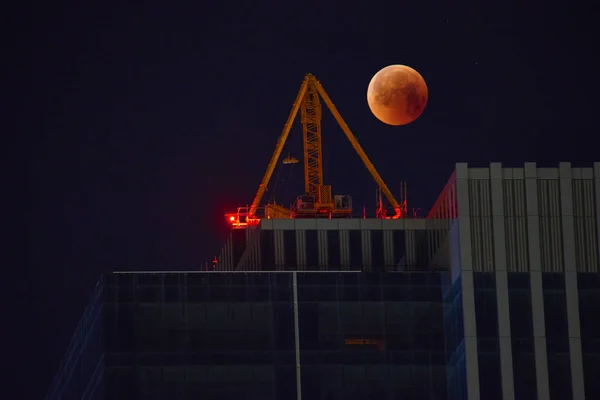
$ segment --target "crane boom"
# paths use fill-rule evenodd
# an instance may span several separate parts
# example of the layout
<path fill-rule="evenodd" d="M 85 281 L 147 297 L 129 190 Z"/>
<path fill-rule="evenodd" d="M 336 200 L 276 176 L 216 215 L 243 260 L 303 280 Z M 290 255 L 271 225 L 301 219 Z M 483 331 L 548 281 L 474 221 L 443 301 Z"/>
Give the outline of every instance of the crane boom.
<path fill-rule="evenodd" d="M 339 112 L 318 80 L 311 76 L 312 83 L 324 101 L 353 147 L 386 197 L 394 209 L 395 213 L 395 217 L 402 217 L 402 209 L 400 205 L 396 200 L 391 192 L 360 145 L 358 141 L 347 125 Z"/>
<path fill-rule="evenodd" d="M 260 184 L 250 208 L 249 213 L 250 217 L 254 217 L 264 194 L 267 189 L 267 186 L 274 171 L 285 144 L 295 118 L 306 93 L 309 81 L 309 76 L 307 75 L 304 80 L 293 105 L 292 109 L 284 126 L 284 129 L 277 142 L 276 147 L 263 178 L 261 184 Z"/>

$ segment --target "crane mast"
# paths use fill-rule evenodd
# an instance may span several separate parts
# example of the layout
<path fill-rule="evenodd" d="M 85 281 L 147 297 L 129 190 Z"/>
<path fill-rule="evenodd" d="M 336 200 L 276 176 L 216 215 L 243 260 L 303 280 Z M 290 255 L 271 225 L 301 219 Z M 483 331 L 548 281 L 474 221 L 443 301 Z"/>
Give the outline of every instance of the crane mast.
<path fill-rule="evenodd" d="M 304 155 L 305 175 L 305 191 L 307 195 L 315 196 L 320 202 L 320 189 L 323 182 L 322 155 L 321 123 L 322 115 L 322 111 L 318 93 L 312 82 L 309 82 L 302 103 L 301 114 L 303 129 Z"/>

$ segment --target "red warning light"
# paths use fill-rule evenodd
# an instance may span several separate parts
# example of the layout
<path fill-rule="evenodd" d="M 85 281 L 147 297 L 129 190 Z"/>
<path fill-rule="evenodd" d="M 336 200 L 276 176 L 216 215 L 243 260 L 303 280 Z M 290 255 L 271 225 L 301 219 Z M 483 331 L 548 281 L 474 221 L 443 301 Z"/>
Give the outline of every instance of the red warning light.
<path fill-rule="evenodd" d="M 235 217 L 234 216 L 230 216 L 229 220 L 230 218 L 230 221 L 234 222 L 232 221 L 235 221 Z"/>

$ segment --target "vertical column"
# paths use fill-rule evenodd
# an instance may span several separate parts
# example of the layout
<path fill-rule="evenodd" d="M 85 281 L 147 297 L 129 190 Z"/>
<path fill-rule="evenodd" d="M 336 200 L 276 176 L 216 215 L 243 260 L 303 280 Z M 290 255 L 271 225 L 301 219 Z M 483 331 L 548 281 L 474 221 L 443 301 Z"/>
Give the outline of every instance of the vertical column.
<path fill-rule="evenodd" d="M 282 270 L 285 264 L 285 251 L 284 234 L 283 230 L 279 229 L 273 229 L 274 243 L 274 254 L 276 270 Z"/>
<path fill-rule="evenodd" d="M 571 167 L 570 163 L 559 163 L 559 170 L 561 205 L 561 214 L 563 234 L 563 251 L 565 270 L 565 284 L 567 315 L 569 339 L 569 346 L 572 388 L 574 400 L 585 399 L 580 328 L 577 279 L 576 256 L 573 210 L 573 203 Z"/>
<path fill-rule="evenodd" d="M 502 385 L 503 400 L 514 400 L 514 395 L 513 362 L 512 357 L 511 334 L 509 307 L 509 299 L 507 273 L 505 223 L 503 195 L 503 188 L 502 165 L 499 163 L 491 163 L 490 168 L 492 212 L 493 246 L 495 257 L 496 270 L 495 272 L 499 335 L 499 341 Z"/>
<path fill-rule="evenodd" d="M 343 270 L 347 269 L 350 265 L 350 249 L 349 230 L 339 230 L 340 250 L 341 251 L 340 258 L 340 263 Z"/>
<path fill-rule="evenodd" d="M 549 389 L 548 371 L 545 328 L 544 305 L 542 279 L 541 257 L 540 250 L 540 229 L 538 207 L 537 178 L 537 167 L 535 163 L 525 163 L 524 167 L 525 183 L 528 238 L 530 273 L 533 326 L 535 361 L 538 399 L 543 400 L 550 400 Z"/>
<path fill-rule="evenodd" d="M 363 270 L 367 271 L 371 271 L 373 270 L 371 250 L 372 250 L 371 239 L 371 230 L 365 229 L 361 229 L 362 258 Z M 377 266 L 378 268 L 381 266 Z"/>
<path fill-rule="evenodd" d="M 322 229 L 317 230 L 318 244 L 318 254 L 319 264 L 320 270 L 326 270 L 328 266 L 328 248 L 327 231 Z"/>
<path fill-rule="evenodd" d="M 306 242 L 306 230 L 295 230 L 296 243 L 296 247 L 297 269 L 300 270 L 306 270 L 307 261 Z"/>
<path fill-rule="evenodd" d="M 300 354 L 299 331 L 299 322 L 298 301 L 297 278 L 297 272 L 294 271 L 292 276 L 293 280 L 293 299 L 294 319 L 295 341 L 295 350 L 296 370 L 297 392 L 297 400 L 302 400 L 301 389 L 301 361 Z"/>
<path fill-rule="evenodd" d="M 463 317 L 465 341 L 465 355 L 467 390 L 467 398 L 472 399 L 480 399 L 477 339 L 477 334 L 476 330 L 474 286 L 471 243 L 468 168 L 467 163 L 456 163 L 456 182 L 458 202 L 458 211 L 460 258 L 462 286 L 463 306 Z"/>

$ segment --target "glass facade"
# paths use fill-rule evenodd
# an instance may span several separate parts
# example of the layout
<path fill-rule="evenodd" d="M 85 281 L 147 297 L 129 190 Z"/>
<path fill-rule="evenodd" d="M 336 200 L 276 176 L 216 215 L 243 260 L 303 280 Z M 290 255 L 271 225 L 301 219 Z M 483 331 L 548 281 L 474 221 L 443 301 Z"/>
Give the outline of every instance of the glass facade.
<path fill-rule="evenodd" d="M 464 336 L 463 311 L 463 305 L 461 279 L 460 277 L 450 284 L 446 280 L 443 292 L 445 307 L 444 311 L 445 345 L 446 350 L 448 399 L 457 400 L 467 398 L 466 383 L 465 349 Z"/>
<path fill-rule="evenodd" d="M 137 399 L 293 399 L 300 388 L 303 399 L 395 399 L 399 396 L 423 400 L 447 399 L 447 361 L 444 316 L 449 306 L 444 302 L 442 288 L 447 274 L 436 272 L 410 272 L 375 274 L 354 272 L 120 273 L 106 275 L 99 284 L 94 302 L 86 313 L 95 315 L 94 323 L 81 322 L 88 326 L 87 345 L 76 349 L 77 378 L 73 379 L 72 368 L 61 374 L 70 384 L 54 386 L 47 399 L 82 399 L 93 390 L 96 399 L 126 400 Z M 451 324 L 454 329 L 462 324 Z"/>
<path fill-rule="evenodd" d="M 599 310 L 600 300 L 600 273 L 578 273 L 578 294 L 582 352 L 584 375 L 584 381 L 586 398 L 591 399 L 596 399 L 600 398 L 600 354 L 600 314 Z"/>
<path fill-rule="evenodd" d="M 62 362 L 45 398 L 47 400 L 78 400 L 82 399 L 93 400 L 105 400 L 104 385 L 104 363 L 103 332 L 104 328 L 103 307 L 103 286 L 99 282 L 95 287 L 84 314 L 80 321 Z"/>
<path fill-rule="evenodd" d="M 544 315 L 546 336 L 548 367 L 548 374 L 550 394 L 551 398 L 558 398 L 568 400 L 572 399 L 572 391 L 569 346 L 569 337 L 567 313 L 565 282 L 565 277 L 564 273 L 546 272 L 542 273 L 544 308 Z"/>
<path fill-rule="evenodd" d="M 497 299 L 496 292 L 495 273 L 491 272 L 480 272 L 474 274 L 475 318 L 476 322 L 479 377 L 481 398 L 488 400 L 497 400 L 502 399 L 499 340 Z"/>
<path fill-rule="evenodd" d="M 377 273 L 330 272 L 153 273 L 118 273 L 105 275 L 96 288 L 58 374 L 47 396 L 46 400 L 111 399 L 285 399 L 296 398 L 299 389 L 304 399 L 394 399 L 398 397 L 416 399 L 466 399 L 467 391 L 462 277 L 443 272 L 401 272 Z M 513 376 L 515 398 L 537 398 L 537 382 L 533 335 L 534 311 L 532 307 L 531 275 L 526 272 L 507 272 Z M 473 276 L 478 356 L 480 398 L 502 399 L 500 361 L 496 272 L 475 272 Z M 551 397 L 572 398 L 564 274 L 542 273 L 549 384 Z M 597 306 L 600 301 L 600 275 L 596 273 L 579 273 L 579 312 L 586 398 L 599 398 L 600 343 Z"/>
<path fill-rule="evenodd" d="M 534 336 L 533 331 L 533 318 L 531 292 L 530 274 L 526 272 L 512 272 L 507 274 L 508 291 L 509 301 L 509 310 L 511 333 L 511 342 L 514 390 L 516 399 L 533 399 L 537 398 L 537 385 L 534 346 L 533 340 Z"/>
<path fill-rule="evenodd" d="M 405 398 L 418 399 L 446 399 L 446 361 L 443 317 L 445 308 L 442 298 L 442 273 L 405 273 L 374 274 L 358 273 L 297 273 L 300 363 L 303 399 L 396 399 L 400 395 Z"/>
<path fill-rule="evenodd" d="M 115 274 L 107 276 L 105 307 L 106 331 L 106 390 L 108 399 L 239 399 L 283 399 L 295 392 L 296 382 L 295 366 L 294 313 L 292 295 L 292 273 L 217 273 L 145 274 Z"/>

